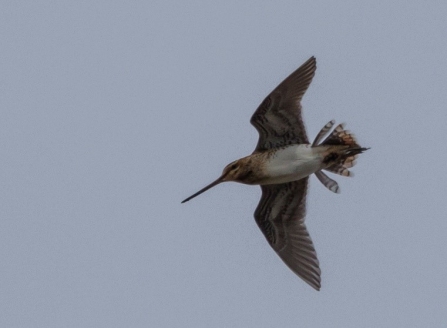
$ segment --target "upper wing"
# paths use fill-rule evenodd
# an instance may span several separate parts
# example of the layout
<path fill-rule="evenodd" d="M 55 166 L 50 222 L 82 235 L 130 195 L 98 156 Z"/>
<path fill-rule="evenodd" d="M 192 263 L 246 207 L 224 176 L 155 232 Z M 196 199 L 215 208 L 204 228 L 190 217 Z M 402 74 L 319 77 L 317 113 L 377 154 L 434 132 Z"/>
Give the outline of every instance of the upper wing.
<path fill-rule="evenodd" d="M 255 150 L 256 152 L 291 144 L 296 144 L 309 143 L 301 115 L 301 100 L 304 94 L 311 82 L 316 70 L 316 60 L 313 56 L 289 76 L 268 95 L 254 113 L 250 121 L 253 126 L 259 131 L 259 140 Z"/>
<path fill-rule="evenodd" d="M 262 191 L 262 197 L 254 215 L 256 222 L 271 246 L 291 270 L 299 276 L 315 289 L 319 291 L 321 284 L 319 262 L 311 239 L 304 223 L 305 211 L 305 200 L 307 189 L 308 177 L 300 180 L 282 184 L 268 185 L 261 185 Z"/>

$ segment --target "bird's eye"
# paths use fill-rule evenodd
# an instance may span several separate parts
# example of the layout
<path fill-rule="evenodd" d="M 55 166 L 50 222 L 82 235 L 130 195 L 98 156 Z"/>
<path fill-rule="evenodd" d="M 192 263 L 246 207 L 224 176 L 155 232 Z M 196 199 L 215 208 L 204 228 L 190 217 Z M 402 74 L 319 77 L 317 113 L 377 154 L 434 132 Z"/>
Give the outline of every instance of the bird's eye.
<path fill-rule="evenodd" d="M 231 170 L 235 170 L 238 166 L 237 164 L 233 164 L 231 167 Z"/>

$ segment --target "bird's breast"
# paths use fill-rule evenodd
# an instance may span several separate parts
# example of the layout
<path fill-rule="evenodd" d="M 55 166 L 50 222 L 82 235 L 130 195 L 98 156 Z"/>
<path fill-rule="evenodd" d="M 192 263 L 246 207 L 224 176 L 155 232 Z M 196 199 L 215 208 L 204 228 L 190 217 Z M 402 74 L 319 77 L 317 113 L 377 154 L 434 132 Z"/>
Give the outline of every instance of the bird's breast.
<path fill-rule="evenodd" d="M 307 144 L 303 144 L 299 145 L 291 145 L 277 150 L 273 150 L 266 160 L 263 167 L 264 168 L 265 178 L 261 184 L 271 184 L 284 183 L 301 179 L 310 175 L 321 169 L 322 160 L 321 151 L 317 148 Z"/>

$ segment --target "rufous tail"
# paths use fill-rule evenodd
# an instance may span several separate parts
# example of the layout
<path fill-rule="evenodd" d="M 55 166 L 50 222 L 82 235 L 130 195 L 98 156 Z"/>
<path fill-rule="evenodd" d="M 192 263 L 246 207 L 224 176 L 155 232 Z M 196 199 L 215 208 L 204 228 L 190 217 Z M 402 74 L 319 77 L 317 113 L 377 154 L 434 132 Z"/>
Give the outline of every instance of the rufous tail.
<path fill-rule="evenodd" d="M 344 176 L 353 176 L 353 173 L 348 170 L 352 167 L 356 164 L 356 160 L 360 154 L 369 149 L 360 146 L 356 140 L 355 135 L 344 129 L 344 124 L 339 124 L 319 146 L 328 146 L 323 163 L 323 169 L 330 172 Z M 338 184 L 333 180 L 328 177 L 321 171 L 319 171 L 318 179 L 330 190 L 334 192 L 339 192 Z M 334 125 L 334 121 L 331 121 L 325 125 L 317 136 L 312 146 L 317 146 L 317 143 L 329 132 L 330 128 Z"/>

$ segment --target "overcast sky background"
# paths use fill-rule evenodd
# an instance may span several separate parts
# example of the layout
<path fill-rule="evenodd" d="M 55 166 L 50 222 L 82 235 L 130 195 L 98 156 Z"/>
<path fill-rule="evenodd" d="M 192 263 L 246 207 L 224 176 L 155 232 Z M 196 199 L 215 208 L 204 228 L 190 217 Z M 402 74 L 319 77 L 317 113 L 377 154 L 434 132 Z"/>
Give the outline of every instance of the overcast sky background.
<path fill-rule="evenodd" d="M 447 323 L 447 175 L 446 171 L 447 77 L 447 3 L 443 1 L 337 1 L 111 1 L 2 1 L 0 22 L 0 327 L 444 327 Z M 322 289 L 317 292 L 292 273 L 268 245 L 252 217 L 260 197 L 260 188 L 232 183 L 222 184 L 184 205 L 179 202 L 218 177 L 226 164 L 252 152 L 259 136 L 248 120 L 265 96 L 282 80 L 312 55 L 317 56 L 317 73 L 303 101 L 304 117 L 310 140 L 330 119 L 345 123 L 370 150 L 359 159 L 354 178 L 335 177 L 343 191 L 339 196 L 328 191 L 313 177 L 310 184 L 306 222 L 317 250 L 322 270 Z"/>

